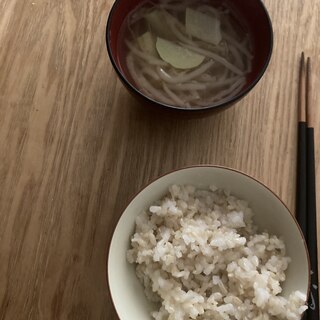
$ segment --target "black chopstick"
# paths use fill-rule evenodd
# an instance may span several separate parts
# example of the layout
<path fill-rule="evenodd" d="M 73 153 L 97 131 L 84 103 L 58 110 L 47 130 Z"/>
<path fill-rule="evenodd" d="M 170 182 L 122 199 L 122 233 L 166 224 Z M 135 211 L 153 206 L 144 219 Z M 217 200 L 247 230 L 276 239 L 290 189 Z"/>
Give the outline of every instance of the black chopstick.
<path fill-rule="evenodd" d="M 318 281 L 318 263 L 317 240 L 317 227 L 316 204 L 315 162 L 313 118 L 310 97 L 310 88 L 311 66 L 310 58 L 307 59 L 307 68 L 305 65 L 304 55 L 302 54 L 300 67 L 299 84 L 299 97 L 298 101 L 299 109 L 298 140 L 298 155 L 297 178 L 297 218 L 305 237 L 310 255 L 311 277 L 311 285 L 307 311 L 304 315 L 303 319 L 310 320 L 319 320 L 319 304 Z"/>
<path fill-rule="evenodd" d="M 319 302 L 318 279 L 318 262 L 317 239 L 317 222 L 316 199 L 315 165 L 314 137 L 313 118 L 309 96 L 310 96 L 310 84 L 311 68 L 310 57 L 307 60 L 307 77 L 306 81 L 307 85 L 306 98 L 307 122 L 307 195 L 307 243 L 309 251 L 312 274 L 311 272 L 311 284 L 310 299 L 308 316 L 308 320 L 319 320 Z"/>
<path fill-rule="evenodd" d="M 297 165 L 297 177 L 296 200 L 296 217 L 306 240 L 307 238 L 307 178 L 306 174 L 307 170 L 307 155 L 306 134 L 307 130 L 306 117 L 306 71 L 304 53 L 302 53 L 301 57 L 299 75 L 298 105 L 298 142 Z"/>

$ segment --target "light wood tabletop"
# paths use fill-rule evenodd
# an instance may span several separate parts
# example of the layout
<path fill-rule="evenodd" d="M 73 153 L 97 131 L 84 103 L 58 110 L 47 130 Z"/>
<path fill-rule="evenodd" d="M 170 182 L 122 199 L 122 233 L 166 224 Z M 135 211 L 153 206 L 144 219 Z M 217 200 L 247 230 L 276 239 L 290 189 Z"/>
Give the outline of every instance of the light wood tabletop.
<path fill-rule="evenodd" d="M 176 168 L 196 164 L 218 164 L 242 170 L 260 180 L 278 194 L 293 212 L 295 200 L 296 144 L 297 130 L 297 85 L 299 58 L 302 50 L 311 57 L 314 71 L 312 101 L 317 106 L 315 126 L 316 150 L 316 168 L 319 191 L 320 175 L 318 140 L 320 130 L 320 54 L 320 0 L 264 0 L 273 21 L 275 41 L 271 63 L 263 78 L 249 95 L 230 109 L 215 115 L 196 120 L 162 119 L 149 112 L 145 112 L 125 89 L 117 78 L 108 58 L 105 42 L 106 20 L 113 0 L 89 0 L 85 1 L 63 0 L 0 0 L 0 319 L 106 319 L 117 320 L 106 284 L 106 261 L 107 247 L 117 220 L 131 197 L 144 185 L 159 175 Z"/>

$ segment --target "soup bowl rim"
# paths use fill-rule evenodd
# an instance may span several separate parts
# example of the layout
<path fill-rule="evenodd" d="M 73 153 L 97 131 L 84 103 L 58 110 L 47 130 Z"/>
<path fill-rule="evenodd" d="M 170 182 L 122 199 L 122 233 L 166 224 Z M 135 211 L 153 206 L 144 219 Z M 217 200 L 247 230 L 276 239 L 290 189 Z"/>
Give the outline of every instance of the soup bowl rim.
<path fill-rule="evenodd" d="M 137 96 L 140 97 L 151 104 L 159 106 L 168 110 L 173 110 L 191 113 L 197 113 L 205 111 L 223 109 L 232 104 L 238 101 L 247 95 L 257 84 L 263 76 L 270 62 L 272 56 L 274 41 L 274 33 L 271 19 L 265 4 L 260 0 L 254 0 L 260 5 L 262 10 L 265 15 L 268 26 L 269 40 L 270 45 L 262 68 L 257 72 L 257 76 L 246 87 L 246 88 L 235 95 L 214 104 L 197 108 L 185 108 L 174 105 L 167 104 L 158 100 L 152 98 L 140 91 L 125 75 L 114 56 L 111 46 L 111 39 L 110 35 L 112 20 L 117 13 L 117 9 L 120 3 L 127 0 L 115 0 L 108 16 L 106 28 L 106 43 L 108 54 L 114 69 L 123 84 L 133 93 Z"/>

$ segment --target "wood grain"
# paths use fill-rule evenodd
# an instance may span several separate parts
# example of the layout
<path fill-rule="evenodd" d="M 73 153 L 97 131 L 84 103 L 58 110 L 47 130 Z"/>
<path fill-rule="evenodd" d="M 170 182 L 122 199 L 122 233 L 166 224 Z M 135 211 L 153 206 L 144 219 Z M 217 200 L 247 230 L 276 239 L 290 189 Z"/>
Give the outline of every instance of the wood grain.
<path fill-rule="evenodd" d="M 115 223 L 132 195 L 153 178 L 172 169 L 187 165 L 203 163 L 226 165 L 243 171 L 259 179 L 275 191 L 293 211 L 294 210 L 297 119 L 296 96 L 299 59 L 302 50 L 313 59 L 314 75 L 312 81 L 314 89 L 320 85 L 320 43 L 317 39 L 320 32 L 320 0 L 292 1 L 265 0 L 274 24 L 275 43 L 272 61 L 265 75 L 253 91 L 233 108 L 214 116 L 195 120 L 162 119 L 142 110 L 117 80 L 107 56 L 105 45 L 105 23 L 112 1 L 90 0 L 0 0 L 0 319 L 108 319 L 117 320 L 106 286 L 106 251 Z M 320 133 L 320 108 L 316 110 L 315 136 L 317 141 Z M 320 91 L 313 90 L 311 103 L 320 106 Z M 317 148 L 316 167 L 319 191 L 320 184 L 319 148 Z"/>

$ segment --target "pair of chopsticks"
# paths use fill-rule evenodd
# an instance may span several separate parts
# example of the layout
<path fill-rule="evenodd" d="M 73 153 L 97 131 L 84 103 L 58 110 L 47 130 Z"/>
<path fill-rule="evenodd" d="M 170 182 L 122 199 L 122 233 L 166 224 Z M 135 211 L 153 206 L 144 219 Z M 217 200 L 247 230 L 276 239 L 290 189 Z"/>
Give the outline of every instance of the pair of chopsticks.
<path fill-rule="evenodd" d="M 305 62 L 304 52 L 302 53 L 300 65 L 299 80 L 299 88 L 298 105 L 299 111 L 298 134 L 297 180 L 296 209 L 296 216 L 307 243 L 310 257 L 311 271 L 311 284 L 309 300 L 308 304 L 309 308 L 305 313 L 303 319 L 306 320 L 319 320 L 319 304 L 318 281 L 318 263 L 317 240 L 316 194 L 315 173 L 314 131 L 313 124 L 314 117 L 310 99 L 311 87 L 311 62 L 309 56 Z"/>

